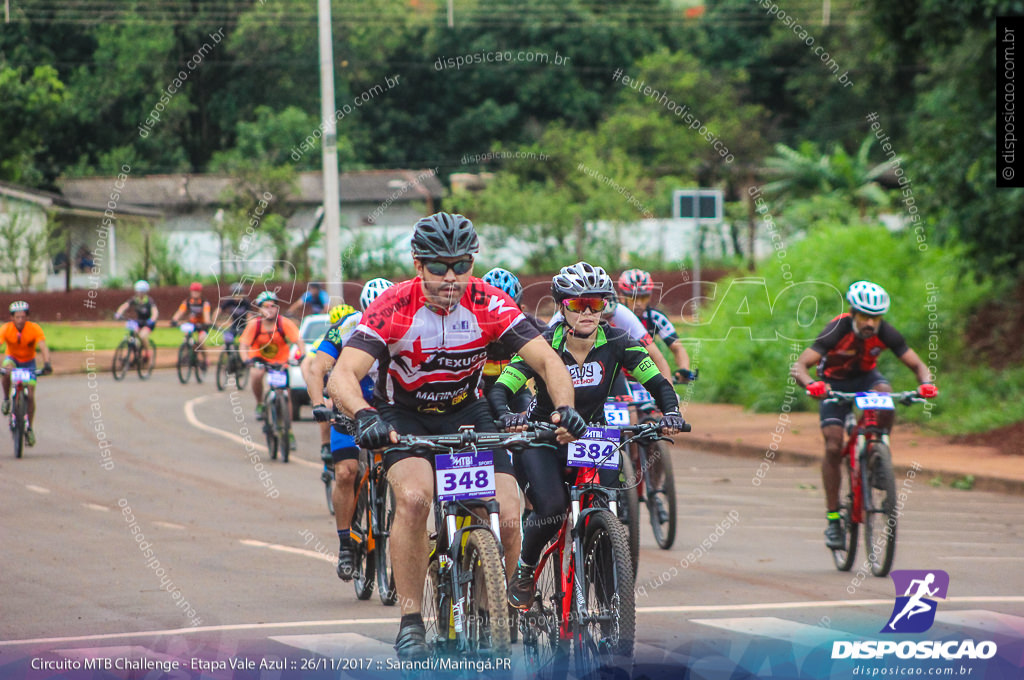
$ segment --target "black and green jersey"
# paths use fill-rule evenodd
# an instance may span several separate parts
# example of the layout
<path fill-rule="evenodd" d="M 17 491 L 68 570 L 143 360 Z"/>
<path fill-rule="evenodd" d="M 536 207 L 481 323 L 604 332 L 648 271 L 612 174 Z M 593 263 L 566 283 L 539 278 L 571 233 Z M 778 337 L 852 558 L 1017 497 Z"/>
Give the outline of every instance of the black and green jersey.
<path fill-rule="evenodd" d="M 567 327 L 563 324 L 547 329 L 543 335 L 564 362 L 572 378 L 575 390 L 575 408 L 589 423 L 604 423 L 604 404 L 611 392 L 614 378 L 623 367 L 652 394 L 663 412 L 678 411 L 678 399 L 671 385 L 661 374 L 645 348 L 625 331 L 602 322 L 596 332 L 595 343 L 582 364 L 577 364 L 576 360 L 566 348 Z M 537 400 L 531 415 L 536 414 L 536 419 L 546 421 L 555 407 L 541 378 L 517 354 L 501 373 L 488 397 L 497 414 L 505 412 L 510 398 L 523 387 L 530 378 L 535 378 L 537 387 Z"/>

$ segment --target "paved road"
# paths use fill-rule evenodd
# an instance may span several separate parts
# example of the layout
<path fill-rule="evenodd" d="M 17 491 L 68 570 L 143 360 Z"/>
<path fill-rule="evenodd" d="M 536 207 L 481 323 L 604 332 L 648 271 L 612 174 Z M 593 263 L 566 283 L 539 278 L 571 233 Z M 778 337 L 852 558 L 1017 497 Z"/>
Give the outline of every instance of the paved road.
<path fill-rule="evenodd" d="M 148 660 L 149 665 L 176 662 L 194 676 L 231 677 L 231 670 L 208 674 L 230 659 L 252 660 L 257 667 L 235 677 L 261 677 L 259 665 L 286 658 L 283 676 L 265 667 L 262 677 L 307 677 L 302 664 L 325 668 L 365 664 L 387 676 L 398 613 L 372 599 L 361 603 L 332 573 L 336 540 L 319 481 L 318 435 L 308 419 L 298 425 L 299 452 L 289 464 L 268 461 L 252 418 L 252 393 L 218 393 L 211 384 L 181 386 L 172 372 L 158 371 L 149 382 L 114 382 L 109 375 L 54 377 L 39 385 L 46 406 L 38 422 L 39 443 L 16 461 L 6 441 L 0 442 L 0 677 L 23 676 L 27 667 L 43 668 L 30 677 L 53 677 L 95 658 Z M 852 677 L 854 662 L 829 659 L 834 640 L 877 639 L 893 608 L 894 582 L 854 571 L 837 573 L 823 545 L 819 472 L 811 466 L 776 464 L 759 487 L 750 483 L 759 462 L 678 448 L 674 449 L 681 529 L 671 552 L 643 547 L 637 583 L 638 633 L 636 674 L 654 677 L 666 668 L 689 668 L 693 677 Z M 931 488 L 921 477 L 909 480 L 895 564 L 897 569 L 941 569 L 950 573 L 949 599 L 939 602 L 936 623 L 926 634 L 897 639 L 994 639 L 1000 644 L 995 660 L 975 662 L 972 679 L 1019 671 L 1024 655 L 1024 549 L 1020 527 L 1024 497 Z M 647 526 L 641 544 L 655 546 Z M 961 662 L 927 661 L 938 668 Z M 514 656 L 515 675 L 525 677 Z M 877 668 L 895 663 L 862 662 Z M 365 677 L 364 668 L 345 677 Z"/>

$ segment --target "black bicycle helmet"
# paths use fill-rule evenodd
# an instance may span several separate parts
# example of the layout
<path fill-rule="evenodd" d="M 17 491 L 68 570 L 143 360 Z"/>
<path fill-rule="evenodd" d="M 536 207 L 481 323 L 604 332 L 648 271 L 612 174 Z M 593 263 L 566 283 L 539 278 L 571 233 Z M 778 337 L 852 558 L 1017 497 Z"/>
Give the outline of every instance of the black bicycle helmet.
<path fill-rule="evenodd" d="M 461 214 L 453 214 L 439 212 L 421 219 L 416 223 L 412 241 L 412 252 L 416 258 L 451 258 L 474 254 L 479 251 L 479 241 L 472 222 Z"/>
<path fill-rule="evenodd" d="M 569 298 L 585 296 L 603 297 L 614 296 L 614 290 L 611 278 L 602 267 L 596 267 L 583 261 L 562 268 L 552 281 L 552 295 L 557 303 Z"/>

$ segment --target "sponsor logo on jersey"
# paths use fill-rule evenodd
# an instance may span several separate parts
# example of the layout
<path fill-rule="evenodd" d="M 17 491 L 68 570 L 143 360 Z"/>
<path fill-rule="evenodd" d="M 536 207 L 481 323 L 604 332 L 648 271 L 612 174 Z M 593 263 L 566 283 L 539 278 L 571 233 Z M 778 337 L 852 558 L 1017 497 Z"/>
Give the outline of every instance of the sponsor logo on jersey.
<path fill-rule="evenodd" d="M 603 366 L 598 362 L 588 362 L 581 366 L 577 365 L 571 365 L 567 367 L 572 378 L 574 387 L 588 387 L 600 385 L 603 378 Z"/>

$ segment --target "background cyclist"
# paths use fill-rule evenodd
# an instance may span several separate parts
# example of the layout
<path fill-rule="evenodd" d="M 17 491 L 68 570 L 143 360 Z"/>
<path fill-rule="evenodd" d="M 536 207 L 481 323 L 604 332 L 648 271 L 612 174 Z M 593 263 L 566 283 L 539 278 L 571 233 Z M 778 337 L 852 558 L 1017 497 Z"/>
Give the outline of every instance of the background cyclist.
<path fill-rule="evenodd" d="M 305 313 L 314 314 L 319 314 L 323 313 L 327 310 L 330 303 L 330 298 L 327 292 L 324 291 L 320 283 L 313 282 L 309 284 L 309 290 L 304 293 L 300 298 L 291 305 L 287 311 L 288 316 L 296 317 L 297 313 L 301 310 Z"/>
<path fill-rule="evenodd" d="M 209 302 L 203 298 L 202 289 L 202 284 L 198 282 L 191 282 L 189 289 L 189 297 L 182 302 L 170 320 L 171 326 L 176 326 L 181 323 L 181 319 L 187 315 L 187 322 L 193 324 L 196 330 L 197 352 L 202 370 L 206 371 L 208 364 L 204 344 L 211 321 L 211 308 Z"/>
<path fill-rule="evenodd" d="M 249 319 L 257 310 L 256 306 L 245 296 L 245 286 L 240 282 L 232 284 L 230 296 L 222 298 L 214 315 L 211 325 L 216 328 L 222 312 L 226 315 L 229 324 L 223 332 L 225 346 L 230 345 L 243 331 Z"/>
<path fill-rule="evenodd" d="M 1 379 L 3 392 L 2 413 L 7 416 L 11 410 L 10 392 L 11 380 L 8 371 L 13 368 L 28 368 L 34 375 L 36 371 L 35 357 L 37 352 L 41 353 L 44 363 L 42 375 L 51 373 L 50 355 L 42 328 L 37 323 L 28 321 L 29 305 L 24 301 L 15 301 L 10 304 L 9 309 L 11 320 L 0 327 L 0 344 L 5 345 L 5 356 L 3 362 L 4 371 Z M 26 433 L 26 440 L 29 446 L 34 446 L 36 439 L 32 428 L 35 410 L 35 382 L 34 378 L 26 383 L 28 427 Z"/>
<path fill-rule="evenodd" d="M 502 371 L 512 358 L 514 354 L 503 342 L 499 341 L 488 346 L 487 357 L 483 372 L 483 387 L 485 394 L 492 388 Z M 494 268 L 481 277 L 484 282 L 494 286 L 509 295 L 518 306 L 523 292 L 522 286 L 518 278 L 508 270 L 501 268 Z M 513 412 L 525 412 L 534 398 L 530 389 L 524 389 L 516 395 L 509 407 Z M 543 333 L 546 329 L 546 324 L 525 311 L 523 313 L 529 323 L 536 327 L 539 333 Z"/>
<path fill-rule="evenodd" d="M 915 374 L 920 384 L 918 391 L 923 398 L 936 397 L 937 391 L 927 366 L 907 344 L 901 334 L 881 317 L 889 311 L 890 297 L 880 285 L 866 281 L 858 281 L 851 285 L 846 296 L 850 309 L 829 322 L 811 346 L 803 351 L 791 369 L 791 376 L 813 397 L 824 400 L 830 390 L 850 392 L 870 391 L 892 392 L 888 379 L 876 369 L 878 355 L 888 347 Z M 825 457 L 822 464 L 822 477 L 825 494 L 828 525 L 825 531 L 825 545 L 831 549 L 844 549 L 845 538 L 839 512 L 840 467 L 846 414 L 851 412 L 851 404 L 821 404 L 819 409 L 821 429 L 825 443 Z M 886 430 L 892 427 L 894 411 L 879 411 L 879 425 Z M 812 378 L 808 370 L 815 365 L 818 381 Z"/>
<path fill-rule="evenodd" d="M 460 215 L 438 213 L 417 221 L 411 243 L 417 277 L 386 290 L 365 312 L 360 326 L 342 351 L 327 386 L 335 404 L 356 418 L 357 442 L 366 449 L 378 449 L 397 442 L 399 434 L 442 434 L 456 432 L 461 425 L 473 425 L 478 432 L 496 432 L 492 413 L 486 400 L 481 398 L 480 383 L 487 345 L 500 337 L 545 379 L 557 411 L 550 414 L 564 442 L 585 433 L 585 422 L 573 408 L 572 382 L 563 363 L 505 293 L 471 276 L 474 256 L 480 247 L 472 222 Z M 434 497 L 433 459 L 409 452 L 387 452 L 384 460 L 397 503 L 391 536 L 395 579 L 403 614 L 395 647 L 400 659 L 425 658 L 428 653 L 420 607 L 428 557 L 426 523 Z M 501 507 L 501 537 L 508 569 L 514 567 L 520 545 L 518 488 L 510 458 L 499 454 L 494 461 L 497 497 Z M 361 395 L 359 383 L 376 361 L 380 361 L 373 408 Z"/>
<path fill-rule="evenodd" d="M 613 291 L 611 280 L 602 268 L 581 262 L 561 269 L 552 282 L 552 295 L 565 316 L 558 325 L 546 331 L 545 336 L 572 376 L 577 410 L 588 423 L 604 423 L 604 404 L 611 391 L 614 378 L 624 368 L 652 394 L 663 413 L 663 432 L 670 435 L 680 431 L 685 423 L 678 410 L 678 399 L 670 382 L 660 373 L 647 351 L 623 330 L 613 328 L 602 320 L 601 315 Z M 521 609 L 529 609 L 534 593 L 534 571 L 544 546 L 558 533 L 569 505 L 566 469 L 567 446 L 541 445 L 516 455 L 516 467 L 534 509 L 524 522 L 522 549 L 515 571 L 508 584 L 508 604 Z M 536 406 L 529 417 L 534 419 L 552 411 L 553 405 L 543 378 L 517 356 L 504 370 L 487 397 L 506 429 L 518 429 L 527 423 L 527 415 L 510 412 L 508 401 L 533 377 L 537 382 Z M 600 479 L 603 486 L 620 486 L 619 471 L 601 470 Z"/>
<path fill-rule="evenodd" d="M 239 340 L 239 351 L 243 359 L 251 364 L 251 386 L 256 402 L 256 417 L 260 420 L 264 419 L 263 389 L 264 365 L 252 361 L 257 358 L 271 364 L 287 365 L 289 355 L 289 342 L 296 343 L 300 354 L 305 353 L 305 346 L 295 323 L 280 314 L 280 301 L 272 291 L 264 291 L 257 296 L 254 302 L 260 313 L 248 322 Z"/>
<path fill-rule="evenodd" d="M 332 464 L 335 474 L 335 483 L 332 490 L 332 501 L 335 511 L 335 520 L 339 541 L 339 555 L 336 570 L 339 578 L 347 582 L 353 578 L 354 558 L 354 546 L 350 532 L 350 526 L 355 507 L 354 489 L 358 467 L 360 450 L 352 436 L 338 425 L 331 425 L 333 410 L 325 401 L 324 395 L 327 379 L 343 347 L 355 331 L 363 314 L 346 304 L 331 309 L 332 325 L 315 347 L 315 352 L 307 368 L 306 384 L 313 408 L 313 417 L 320 424 L 321 432 L 329 437 L 328 444 L 320 450 L 326 464 Z M 395 284 L 385 279 L 379 278 L 367 282 L 360 293 L 360 305 L 364 311 L 384 290 Z M 373 397 L 373 378 L 369 374 L 359 383 L 365 400 Z"/>
<path fill-rule="evenodd" d="M 677 369 L 672 375 L 677 382 L 688 382 L 691 377 L 689 356 L 674 327 L 667 315 L 650 305 L 651 299 L 655 286 L 650 273 L 639 269 L 630 269 L 623 272 L 618 279 L 617 286 L 620 302 L 625 303 L 634 314 L 639 318 L 645 329 L 654 338 L 660 338 L 674 356 Z"/>
<path fill-rule="evenodd" d="M 134 296 L 119 306 L 114 315 L 114 319 L 121 319 L 128 310 L 132 311 L 139 326 L 138 334 L 142 344 L 142 360 L 144 364 L 148 364 L 150 347 L 149 340 L 150 335 L 159 317 L 159 313 L 155 301 L 148 294 L 151 287 L 146 280 L 138 280 L 134 285 Z"/>

